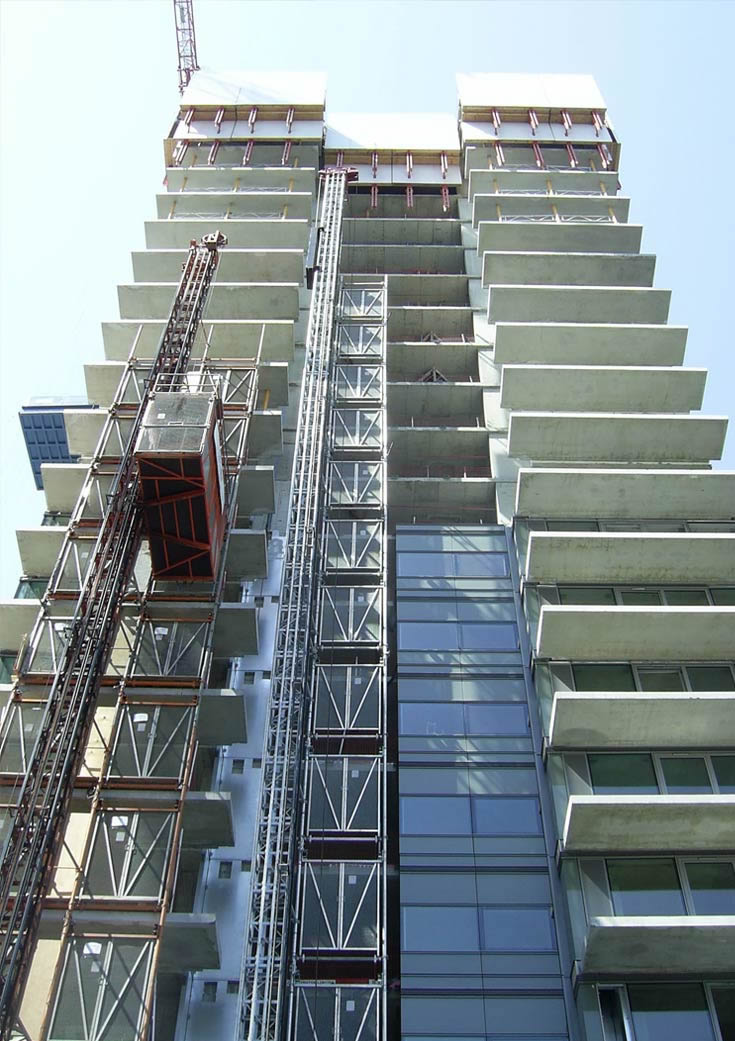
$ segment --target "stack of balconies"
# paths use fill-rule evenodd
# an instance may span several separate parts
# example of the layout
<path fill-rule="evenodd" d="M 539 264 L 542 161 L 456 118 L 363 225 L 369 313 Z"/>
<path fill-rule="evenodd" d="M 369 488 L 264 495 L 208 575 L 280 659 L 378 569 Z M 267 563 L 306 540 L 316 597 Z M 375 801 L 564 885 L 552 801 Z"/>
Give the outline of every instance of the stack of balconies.
<path fill-rule="evenodd" d="M 616 149 L 602 109 L 572 112 L 576 158 L 585 151 L 593 160 L 560 170 L 557 144 L 564 141 L 563 100 L 547 106 L 536 126 L 526 107 L 497 117 L 501 105 L 488 78 L 483 113 L 463 114 L 462 133 L 468 177 L 467 239 L 477 242 L 478 274 L 488 292 L 486 368 L 500 384 L 485 397 L 499 517 L 514 525 L 545 738 L 544 753 L 557 809 L 559 863 L 567 894 L 574 942 L 576 994 L 589 1039 L 639 1039 L 626 984 L 690 980 L 726 1038 L 726 1015 L 708 980 L 735 977 L 735 834 L 731 825 L 735 799 L 735 672 L 735 475 L 710 469 L 722 452 L 727 420 L 700 414 L 706 373 L 681 367 L 687 330 L 667 324 L 669 292 L 653 287 L 654 257 L 639 253 L 641 228 L 627 223 L 628 200 L 617 195 Z M 666 999 L 650 988 L 651 1011 L 666 1014 Z M 511 148 L 533 152 L 534 161 L 508 162 Z M 606 170 L 597 159 L 601 139 L 610 142 Z"/>

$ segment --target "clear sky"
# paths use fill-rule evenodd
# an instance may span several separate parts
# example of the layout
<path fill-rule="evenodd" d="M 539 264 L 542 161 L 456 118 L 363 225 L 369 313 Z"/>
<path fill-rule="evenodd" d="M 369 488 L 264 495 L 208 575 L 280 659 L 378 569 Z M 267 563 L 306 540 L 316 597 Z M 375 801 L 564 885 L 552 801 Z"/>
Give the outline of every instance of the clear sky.
<path fill-rule="evenodd" d="M 632 199 L 631 220 L 645 224 L 643 250 L 658 254 L 655 285 L 673 289 L 670 322 L 690 326 L 686 364 L 710 368 L 705 410 L 718 415 L 733 412 L 734 371 L 729 313 L 734 291 L 732 173 L 735 166 L 732 57 L 735 2 L 682 2 L 486 0 L 194 0 L 199 60 L 203 68 L 314 69 L 328 73 L 327 107 L 335 111 L 456 111 L 455 72 L 581 72 L 595 75 L 622 143 L 621 182 Z M 17 418 L 18 408 L 34 394 L 85 394 L 82 362 L 103 359 L 100 321 L 117 318 L 116 284 L 132 280 L 129 251 L 144 248 L 143 220 L 152 216 L 164 173 L 161 142 L 174 119 L 178 100 L 172 0 L 0 0 L 0 99 L 2 235 L 0 265 L 0 598 L 12 596 L 19 571 L 14 529 L 39 524 L 45 500 L 34 487 Z M 730 434 L 723 464 L 735 469 L 735 434 Z"/>

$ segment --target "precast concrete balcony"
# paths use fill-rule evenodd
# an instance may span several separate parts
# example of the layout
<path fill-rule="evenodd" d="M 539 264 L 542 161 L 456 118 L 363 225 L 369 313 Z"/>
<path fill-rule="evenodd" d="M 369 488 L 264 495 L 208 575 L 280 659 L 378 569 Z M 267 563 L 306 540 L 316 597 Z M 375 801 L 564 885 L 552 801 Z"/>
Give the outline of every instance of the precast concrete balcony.
<path fill-rule="evenodd" d="M 679 366 L 683 361 L 687 336 L 687 328 L 667 325 L 584 324 L 503 322 L 495 326 L 495 364 L 540 364 L 620 366 Z"/>
<path fill-rule="evenodd" d="M 2 599 L 0 603 L 0 649 L 5 653 L 17 653 L 21 647 L 25 638 L 33 629 L 40 607 L 40 601 L 36 599 Z"/>
<path fill-rule="evenodd" d="M 171 220 L 205 217 L 223 220 L 265 217 L 272 219 L 308 219 L 312 214 L 312 192 L 278 191 L 209 191 L 201 192 L 187 191 L 156 195 L 158 219 Z"/>
<path fill-rule="evenodd" d="M 452 306 L 392 306 L 389 311 L 387 323 L 387 334 L 389 342 L 418 341 L 425 340 L 429 342 L 474 340 L 472 313 L 470 307 Z"/>
<path fill-rule="evenodd" d="M 592 917 L 589 921 L 585 949 L 580 968 L 586 976 L 626 976 L 631 973 L 650 974 L 658 979 L 669 974 L 693 973 L 704 976 L 732 972 L 735 937 L 735 915 L 673 916 L 640 916 Z"/>
<path fill-rule="evenodd" d="M 526 581 L 539 583 L 671 584 L 735 585 L 735 533 L 619 532 L 551 532 L 533 531 L 530 536 L 524 569 Z"/>
<path fill-rule="evenodd" d="M 472 205 L 472 226 L 477 228 L 480 221 L 523 219 L 555 221 L 559 218 L 583 218 L 625 223 L 629 214 L 630 199 L 622 196 L 554 195 L 489 193 L 484 195 L 475 194 Z"/>
<path fill-rule="evenodd" d="M 654 255 L 645 254 L 554 252 L 485 251 L 482 255 L 482 284 L 526 285 L 607 286 L 636 287 L 652 287 L 656 259 Z"/>
<path fill-rule="evenodd" d="M 266 250 L 226 248 L 220 252 L 217 270 L 217 281 L 228 283 L 302 282 L 304 273 L 304 254 L 300 248 Z M 184 250 L 148 250 L 132 253 L 133 275 L 135 282 L 167 282 L 178 281 L 187 255 Z"/>
<path fill-rule="evenodd" d="M 563 831 L 562 849 L 565 854 L 627 853 L 716 853 L 732 849 L 732 823 L 735 810 L 735 795 L 709 794 L 705 795 L 573 795 L 569 797 Z"/>
<path fill-rule="evenodd" d="M 460 245 L 462 224 L 458 219 L 448 217 L 424 218 L 413 217 L 387 218 L 372 215 L 366 204 L 366 213 L 364 217 L 356 218 L 344 217 L 342 239 L 344 245 L 388 245 L 392 244 L 405 245 Z"/>
<path fill-rule="evenodd" d="M 686 518 L 692 520 L 724 520 L 732 517 L 735 498 L 735 471 L 692 472 L 688 470 L 574 469 L 521 469 L 518 476 L 515 513 L 523 517 L 584 518 L 592 516 L 621 520 Z"/>
<path fill-rule="evenodd" d="M 631 367 L 538 364 L 528 365 L 507 365 L 503 366 L 501 382 L 501 407 L 512 410 L 530 410 L 647 413 L 684 413 L 701 408 L 707 374 L 705 369 L 683 369 L 679 367 Z"/>
<path fill-rule="evenodd" d="M 169 166 L 166 171 L 166 187 L 169 192 L 200 191 L 242 191 L 246 192 L 266 188 L 289 191 L 314 193 L 316 181 L 316 169 L 305 166 L 293 167 L 275 166 L 269 167 L 205 165 L 203 166 Z"/>
<path fill-rule="evenodd" d="M 215 364 L 222 360 L 251 359 L 259 355 L 264 362 L 287 362 L 293 358 L 294 344 L 294 321 L 290 319 L 253 319 L 212 321 L 206 316 L 197 333 L 192 350 L 192 361 L 200 358 L 205 354 Z M 126 361 L 134 347 L 136 358 L 152 359 L 157 351 L 166 323 L 161 320 L 144 319 L 102 323 L 102 328 L 105 356 L 108 361 Z"/>
<path fill-rule="evenodd" d="M 475 168 L 468 172 L 468 197 L 471 201 L 476 196 L 496 193 L 560 195 L 598 195 L 615 196 L 619 189 L 617 172 L 612 171 L 594 171 L 587 169 L 545 170 L 540 169 L 532 170 L 483 169 Z"/>
<path fill-rule="evenodd" d="M 207 320 L 227 319 L 231 320 L 261 318 L 297 319 L 299 315 L 299 287 L 297 283 L 280 282 L 252 283 L 243 284 L 215 282 L 210 288 L 207 310 Z M 139 283 L 117 286 L 120 314 L 121 319 L 152 319 L 167 320 L 175 297 L 177 283 Z"/>
<path fill-rule="evenodd" d="M 456 274 L 464 274 L 464 253 L 458 245 L 370 244 L 343 244 L 340 257 L 340 267 L 343 272 L 357 274 L 439 274 L 443 275 Z"/>
<path fill-rule="evenodd" d="M 679 749 L 683 748 L 722 749 L 735 747 L 735 698 L 732 692 L 673 692 L 669 693 L 597 692 L 556 692 L 553 701 L 548 740 L 549 751 L 586 751 L 592 749 Z"/>
<path fill-rule="evenodd" d="M 516 411 L 511 416 L 509 432 L 509 455 L 541 461 L 654 463 L 705 465 L 721 456 L 727 425 L 727 418 L 694 416 L 673 413 L 661 414 L 522 412 Z"/>
<path fill-rule="evenodd" d="M 560 286 L 554 287 L 540 285 L 516 286 L 494 284 L 489 287 L 488 322 L 539 322 L 635 324 L 664 324 L 667 320 L 671 294 L 670 290 L 629 287 L 625 288 Z"/>
<path fill-rule="evenodd" d="M 389 427 L 426 426 L 452 426 L 465 427 L 479 425 L 482 413 L 482 386 L 478 383 L 436 382 L 414 382 L 406 383 L 390 382 L 387 388 L 387 420 Z"/>
<path fill-rule="evenodd" d="M 476 344 L 459 342 L 447 343 L 428 341 L 396 342 L 390 344 L 387 353 L 387 374 L 390 382 L 411 382 L 420 381 L 426 378 L 437 378 L 437 374 L 447 380 L 461 383 L 478 381 L 478 363 L 477 348 Z"/>
<path fill-rule="evenodd" d="M 632 224 L 619 224 L 602 221 L 576 221 L 568 216 L 564 221 L 544 220 L 510 221 L 486 220 L 480 221 L 477 228 L 478 238 L 478 252 L 481 256 L 486 250 L 533 252 L 568 252 L 618 254 L 634 254 L 639 251 L 642 237 L 642 225 Z"/>
<path fill-rule="evenodd" d="M 735 607 L 605 606 L 547 605 L 541 608 L 537 638 L 536 653 L 539 658 L 584 661 L 721 661 L 731 659 L 735 645 Z"/>
<path fill-rule="evenodd" d="M 203 218 L 168 219 L 145 222 L 146 247 L 150 249 L 188 249 L 191 240 L 198 241 L 202 236 L 220 231 L 227 235 L 229 248 L 269 249 L 274 248 L 296 248 L 305 249 L 308 243 L 310 222 L 307 218 L 296 219 L 292 216 L 287 219 L 277 218 L 231 219 L 220 216 L 208 216 Z"/>

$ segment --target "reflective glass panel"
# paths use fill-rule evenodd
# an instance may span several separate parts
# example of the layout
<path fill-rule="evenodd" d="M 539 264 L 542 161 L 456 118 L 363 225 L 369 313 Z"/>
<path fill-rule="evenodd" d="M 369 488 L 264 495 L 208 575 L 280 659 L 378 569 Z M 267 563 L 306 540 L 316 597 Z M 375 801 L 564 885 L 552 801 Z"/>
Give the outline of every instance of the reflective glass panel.
<path fill-rule="evenodd" d="M 588 759 L 593 789 L 596 794 L 657 794 L 659 789 L 650 755 L 631 753 L 629 754 L 589 754 Z"/>
<path fill-rule="evenodd" d="M 484 950 L 555 950 L 555 940 L 551 916 L 548 908 L 508 908 L 486 907 L 481 909 L 482 927 L 482 946 Z"/>
<path fill-rule="evenodd" d="M 658 984 L 629 985 L 628 993 L 637 1041 L 709 1041 L 714 1041 L 714 1035 L 703 988 L 700 984 Z"/>
<path fill-rule="evenodd" d="M 468 704 L 465 709 L 467 732 L 471 734 L 504 735 L 519 734 L 528 734 L 528 721 L 526 708 L 522 705 L 482 704 Z"/>
<path fill-rule="evenodd" d="M 671 794 L 704 793 L 712 792 L 712 788 L 704 759 L 697 757 L 662 757 L 661 761 L 667 792 Z"/>
<path fill-rule="evenodd" d="M 479 947 L 478 915 L 476 907 L 458 906 L 433 906 L 402 907 L 402 949 L 406 951 L 446 951 L 450 952 L 477 951 Z"/>
<path fill-rule="evenodd" d="M 400 705 L 400 734 L 427 735 L 460 735 L 464 733 L 463 705 L 459 702 L 453 703 L 430 702 L 426 703 L 416 702 L 411 702 Z"/>
<path fill-rule="evenodd" d="M 407 835 L 468 835 L 472 833 L 469 796 L 403 796 L 401 800 L 401 833 Z"/>
<path fill-rule="evenodd" d="M 731 862 L 701 862 L 695 861 L 686 863 L 685 867 L 692 895 L 695 913 L 705 915 L 735 915 L 735 868 Z"/>
<path fill-rule="evenodd" d="M 686 911 L 674 859 L 626 859 L 606 861 L 614 913 L 621 916 L 658 915 L 684 915 Z"/>
<path fill-rule="evenodd" d="M 482 796 L 472 798 L 472 806 L 474 822 L 474 833 L 480 835 L 508 835 L 541 834 L 541 825 L 538 801 L 534 798 L 512 797 L 488 797 Z"/>

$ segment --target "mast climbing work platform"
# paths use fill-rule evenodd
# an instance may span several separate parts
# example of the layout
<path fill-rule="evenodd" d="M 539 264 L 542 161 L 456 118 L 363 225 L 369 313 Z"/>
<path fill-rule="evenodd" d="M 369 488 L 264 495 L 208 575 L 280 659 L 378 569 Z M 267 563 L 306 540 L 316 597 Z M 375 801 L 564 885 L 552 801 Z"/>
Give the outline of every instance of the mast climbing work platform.
<path fill-rule="evenodd" d="M 155 394 L 186 389 L 186 375 L 192 349 L 225 236 L 217 232 L 192 243 L 160 344 L 143 386 L 140 402 L 132 422 L 126 424 L 127 440 L 120 447 L 117 470 L 111 484 L 93 550 L 73 608 L 65 614 L 63 624 L 54 621 L 54 591 L 62 585 L 62 573 L 95 480 L 95 466 L 105 453 L 117 420 L 112 407 L 73 514 L 37 620 L 18 665 L 19 684 L 34 667 L 34 658 L 51 638 L 53 669 L 48 668 L 48 694 L 35 746 L 27 764 L 0 865 L 0 1035 L 5 1041 L 13 1028 L 38 929 L 42 906 L 57 860 L 75 782 L 91 725 L 101 678 L 106 667 L 143 532 L 139 479 L 134 452 L 147 409 Z"/>

